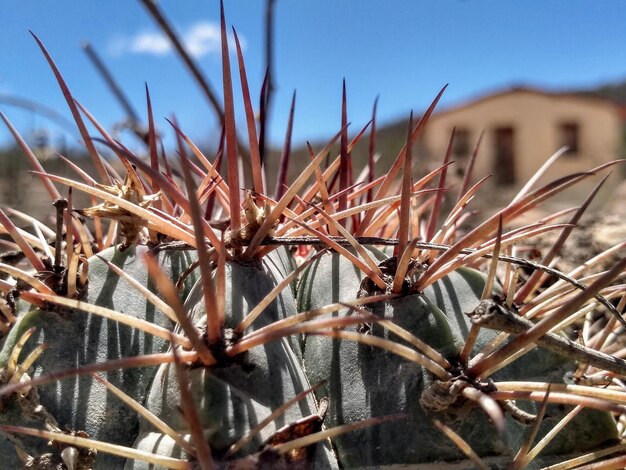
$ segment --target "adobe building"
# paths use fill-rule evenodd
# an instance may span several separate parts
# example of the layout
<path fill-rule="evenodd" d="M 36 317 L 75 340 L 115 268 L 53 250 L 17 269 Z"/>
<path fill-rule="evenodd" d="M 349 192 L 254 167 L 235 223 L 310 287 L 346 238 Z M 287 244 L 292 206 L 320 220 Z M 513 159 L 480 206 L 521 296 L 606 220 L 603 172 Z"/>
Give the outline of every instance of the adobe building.
<path fill-rule="evenodd" d="M 452 155 L 457 175 L 461 176 L 463 169 L 481 132 L 484 133 L 474 171 L 474 181 L 485 175 L 492 174 L 492 184 L 513 189 L 521 187 L 550 156 L 565 145 L 570 149 L 555 163 L 541 181 L 545 182 L 573 172 L 583 171 L 620 157 L 624 122 L 621 108 L 610 100 L 578 94 L 555 93 L 522 87 L 517 87 L 503 91 L 493 93 L 460 105 L 435 113 L 428 122 L 420 147 L 432 159 L 441 162 L 446 151 L 452 130 L 456 129 Z"/>

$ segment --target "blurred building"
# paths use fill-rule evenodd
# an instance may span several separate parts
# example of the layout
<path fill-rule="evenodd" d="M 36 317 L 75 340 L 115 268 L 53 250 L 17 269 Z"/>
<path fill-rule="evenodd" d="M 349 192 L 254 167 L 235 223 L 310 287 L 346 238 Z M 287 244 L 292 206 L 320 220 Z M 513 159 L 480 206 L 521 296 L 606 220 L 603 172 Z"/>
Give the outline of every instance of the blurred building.
<path fill-rule="evenodd" d="M 611 100 L 578 94 L 551 92 L 523 87 L 517 87 L 486 95 L 461 105 L 435 113 L 430 119 L 423 137 L 423 146 L 430 156 L 441 161 L 448 145 L 452 129 L 456 129 L 452 155 L 457 171 L 461 173 L 482 130 L 484 132 L 473 174 L 478 178 L 491 173 L 493 184 L 514 188 L 523 185 L 555 151 L 564 146 L 570 149 L 553 166 L 545 178 L 553 179 L 573 172 L 584 171 L 619 157 L 623 140 L 624 121 L 622 108 Z"/>

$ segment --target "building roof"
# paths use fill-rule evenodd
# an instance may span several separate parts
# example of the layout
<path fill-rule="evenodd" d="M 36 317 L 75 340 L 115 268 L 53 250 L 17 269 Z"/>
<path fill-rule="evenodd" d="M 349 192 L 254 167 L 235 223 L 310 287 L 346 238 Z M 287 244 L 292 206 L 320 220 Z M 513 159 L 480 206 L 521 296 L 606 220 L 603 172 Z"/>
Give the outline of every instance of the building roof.
<path fill-rule="evenodd" d="M 565 91 L 551 91 L 534 87 L 526 86 L 514 86 L 506 88 L 488 92 L 455 105 L 441 109 L 434 114 L 439 116 L 458 111 L 480 104 L 509 95 L 516 94 L 532 94 L 554 99 L 567 98 L 614 107 L 624 121 L 626 118 L 626 107 L 619 104 L 607 98 L 584 93 Z"/>

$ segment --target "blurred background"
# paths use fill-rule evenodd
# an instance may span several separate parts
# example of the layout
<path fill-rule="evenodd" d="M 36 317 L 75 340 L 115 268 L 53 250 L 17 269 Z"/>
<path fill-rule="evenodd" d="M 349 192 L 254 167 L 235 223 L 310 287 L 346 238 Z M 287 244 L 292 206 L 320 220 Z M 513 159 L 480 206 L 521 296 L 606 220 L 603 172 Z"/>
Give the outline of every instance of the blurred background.
<path fill-rule="evenodd" d="M 346 81 L 348 118 L 352 136 L 370 121 L 377 96 L 375 152 L 380 155 L 379 168 L 387 168 L 404 142 L 409 111 L 421 115 L 444 85 L 449 84 L 417 148 L 419 172 L 441 163 L 454 127 L 456 135 L 452 150 L 456 178 L 463 178 L 465 165 L 482 134 L 475 171 L 478 178 L 491 173 L 491 194 L 509 197 L 555 152 L 566 145 L 569 149 L 545 178 L 590 168 L 624 155 L 626 104 L 626 23 L 622 2 L 608 0 L 596 6 L 580 0 L 492 1 L 355 1 L 319 0 L 314 2 L 225 0 L 226 23 L 235 27 L 243 49 L 253 105 L 260 112 L 260 95 L 266 70 L 270 69 L 266 140 L 268 169 L 275 168 L 283 151 L 292 96 L 296 92 L 289 173 L 294 176 L 308 158 L 304 145 L 309 140 L 317 148 L 341 128 L 342 80 Z M 217 111 L 222 102 L 219 17 L 219 3 L 213 0 L 160 1 L 151 10 L 150 1 L 111 0 L 107 2 L 25 0 L 5 6 L 0 23 L 0 107 L 50 172 L 63 173 L 68 169 L 57 157 L 58 153 L 87 164 L 70 112 L 51 71 L 29 30 L 42 40 L 75 96 L 110 132 L 137 153 L 146 153 L 141 137 L 146 127 L 146 85 L 150 92 L 156 124 L 162 134 L 165 151 L 175 156 L 177 142 L 165 118 L 175 118 L 184 132 L 210 155 L 217 148 L 222 130 Z M 40 216 L 41 203 L 32 177 L 24 171 L 27 166 L 6 126 L 0 126 L 0 205 L 17 207 Z M 166 33 L 169 25 L 214 98 L 213 105 Z M 229 36 L 239 128 L 246 137 L 232 31 Z M 367 160 L 369 141 L 365 138 L 352 154 L 357 169 Z M 612 184 L 617 187 L 622 177 L 613 175 Z"/>

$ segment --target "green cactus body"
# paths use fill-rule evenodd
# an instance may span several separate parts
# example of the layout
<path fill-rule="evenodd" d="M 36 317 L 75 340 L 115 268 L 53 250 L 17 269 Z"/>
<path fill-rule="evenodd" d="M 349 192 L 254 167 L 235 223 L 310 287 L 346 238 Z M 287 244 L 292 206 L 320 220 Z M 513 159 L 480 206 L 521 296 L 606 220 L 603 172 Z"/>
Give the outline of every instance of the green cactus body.
<path fill-rule="evenodd" d="M 342 468 L 357 468 L 463 459 L 459 450 L 435 428 L 420 406 L 419 400 L 426 387 L 432 382 L 432 375 L 417 364 L 380 349 L 345 340 L 334 340 L 312 334 L 305 339 L 303 356 L 308 376 L 312 382 L 328 379 L 327 384 L 319 392 L 331 399 L 326 423 L 331 426 L 399 413 L 406 413 L 408 418 L 355 431 L 333 439 Z M 464 312 L 471 312 L 479 302 L 485 277 L 477 271 L 462 268 L 437 282 L 425 290 L 424 294 L 414 294 L 372 306 L 372 312 L 401 326 L 436 349 L 452 362 L 457 356 L 471 326 Z M 305 271 L 299 289 L 298 303 L 301 310 L 313 309 L 333 302 L 354 300 L 363 277 L 348 260 L 334 253 L 325 255 Z M 481 410 L 473 409 L 454 424 L 454 429 L 481 455 L 510 455 L 512 446 L 520 446 L 527 428 L 507 417 L 507 443 L 499 439 L 493 426 Z M 553 452 L 570 453 L 585 447 L 590 448 L 615 437 L 615 430 L 607 413 L 592 412 L 573 422 L 573 429 L 586 429 L 579 436 L 571 432 L 562 434 L 552 448 Z M 563 373 L 572 365 L 550 353 L 535 350 L 501 371 L 494 379 L 522 380 L 534 378 L 543 381 L 561 381 Z M 473 351 L 478 350 L 495 336 L 493 332 L 482 329 Z M 371 333 L 404 343 L 379 325 L 371 326 Z M 553 426 L 562 413 L 556 409 L 550 411 L 552 418 L 546 426 Z"/>
<path fill-rule="evenodd" d="M 205 435 L 217 460 L 230 446 L 247 433 L 274 410 L 310 386 L 300 361 L 287 340 L 283 338 L 254 348 L 232 360 L 229 364 L 222 364 L 211 368 L 197 367 L 188 370 L 192 393 L 200 415 Z M 226 268 L 225 320 L 226 329 L 235 327 L 254 306 L 258 304 L 285 275 L 283 255 L 273 253 L 262 261 L 244 265 L 228 261 Z M 180 393 L 174 365 L 165 363 L 158 370 L 146 401 L 146 407 L 181 433 L 187 432 L 187 425 L 179 409 Z M 290 408 L 275 423 L 268 426 L 241 453 L 248 454 L 256 452 L 259 447 L 276 429 L 316 412 L 316 406 L 311 395 Z M 291 289 L 287 287 L 251 326 L 250 332 L 296 312 L 295 300 Z M 181 455 L 175 447 L 154 437 L 153 429 L 142 421 L 140 436 L 135 445 L 141 450 L 174 456 Z M 194 323 L 200 327 L 205 322 L 206 316 L 201 286 L 198 282 L 186 300 L 186 306 Z M 316 461 L 319 468 L 334 468 L 336 464 L 329 450 L 322 447 L 317 452 Z M 141 469 L 149 467 L 141 462 L 128 462 L 126 469 Z"/>
<path fill-rule="evenodd" d="M 36 362 L 33 376 L 71 369 L 104 361 L 165 351 L 167 341 L 101 317 L 68 309 L 60 312 L 36 309 L 22 315 L 8 338 L 0 356 L 0 367 L 4 366 L 15 342 L 31 326 L 37 329 L 22 353 L 21 358 L 38 343 L 46 343 L 48 347 Z M 41 403 L 56 420 L 61 428 L 87 432 L 91 438 L 123 445 L 132 445 L 138 431 L 138 419 L 135 413 L 90 376 L 80 376 L 37 387 Z M 84 301 L 121 312 L 169 328 L 172 322 L 98 258 L 94 257 L 89 260 L 89 279 L 88 292 Z M 152 367 L 110 371 L 103 376 L 138 401 L 142 401 L 156 368 Z M 148 248 L 136 247 L 121 253 L 112 247 L 99 254 L 104 258 L 123 268 L 125 272 L 146 287 L 153 287 L 144 264 L 140 257 Z M 159 254 L 161 267 L 175 280 L 193 260 L 192 254 L 171 252 Z M 96 468 L 110 469 L 122 466 L 122 459 L 102 453 L 98 455 Z M 2 412 L 0 419 L 2 423 L 27 426 L 32 423 Z M 23 446 L 29 454 L 36 455 L 43 450 L 50 452 L 50 448 L 45 449 L 45 440 L 40 440 L 40 447 Z M 9 459 L 15 455 L 15 450 L 4 454 Z M 6 436 L 0 436 L 0 443 L 5 442 Z"/>

